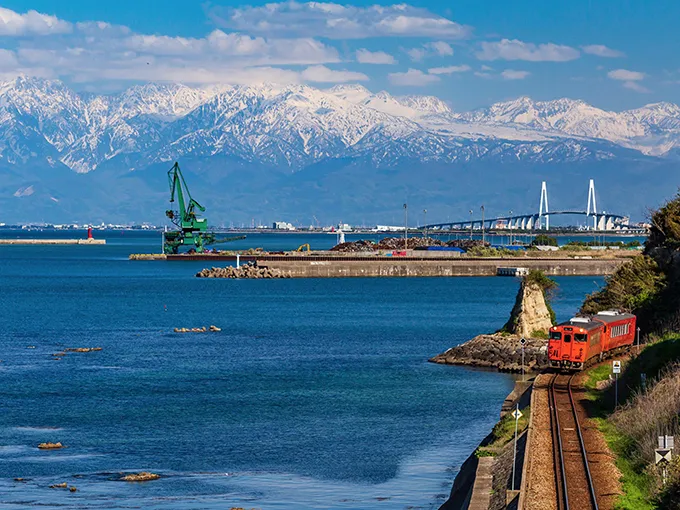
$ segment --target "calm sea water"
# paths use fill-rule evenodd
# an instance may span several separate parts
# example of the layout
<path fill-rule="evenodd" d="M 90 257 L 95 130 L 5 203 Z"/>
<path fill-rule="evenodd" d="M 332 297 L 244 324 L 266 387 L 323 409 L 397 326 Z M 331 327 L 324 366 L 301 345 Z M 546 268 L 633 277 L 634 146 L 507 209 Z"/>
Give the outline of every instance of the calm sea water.
<path fill-rule="evenodd" d="M 156 234 L 110 232 L 107 246 L 0 247 L 0 310 L 0 508 L 220 508 L 235 506 L 268 509 L 340 508 L 345 509 L 437 508 L 445 499 L 458 468 L 497 419 L 499 407 L 514 383 L 509 375 L 426 363 L 427 358 L 471 337 L 501 327 L 511 309 L 518 283 L 510 278 L 333 279 L 231 281 L 193 278 L 202 263 L 128 262 L 128 253 L 158 251 Z M 573 313 L 585 295 L 603 282 L 599 278 L 558 278 L 561 289 L 554 306 L 561 320 Z M 164 475 L 159 481 L 134 484 L 119 481 L 121 472 L 148 470 Z M 173 328 L 213 325 L 223 328 L 218 334 L 173 334 Z M 56 361 L 51 355 L 65 348 L 101 346 L 101 352 L 71 353 Z M 42 441 L 62 441 L 67 449 L 45 452 L 35 448 Z M 268 241 L 274 249 L 301 242 L 281 235 Z M 77 493 L 47 487 L 61 481 L 78 487 Z"/>

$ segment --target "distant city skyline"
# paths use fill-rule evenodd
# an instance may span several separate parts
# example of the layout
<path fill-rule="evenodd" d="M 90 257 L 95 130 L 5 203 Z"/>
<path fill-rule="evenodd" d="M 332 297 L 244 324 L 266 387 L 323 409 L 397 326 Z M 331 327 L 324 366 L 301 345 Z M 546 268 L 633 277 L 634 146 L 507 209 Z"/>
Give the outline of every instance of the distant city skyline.
<path fill-rule="evenodd" d="M 603 109 L 621 110 L 661 101 L 680 102 L 680 65 L 673 50 L 680 42 L 673 20 L 680 19 L 680 5 L 669 1 L 652 2 L 574 1 L 545 4 L 534 0 L 509 3 L 493 0 L 482 3 L 464 0 L 447 7 L 436 1 L 401 4 L 294 2 L 263 3 L 215 2 L 203 4 L 177 1 L 105 2 L 37 0 L 33 1 L 5 1 L 0 9 L 0 80 L 9 80 L 19 75 L 61 79 L 78 91 L 115 92 L 135 83 L 155 81 L 204 86 L 214 84 L 306 83 L 321 88 L 340 83 L 358 83 L 375 92 L 385 89 L 393 94 L 432 94 L 448 102 L 456 110 L 469 110 L 520 96 L 543 100 L 565 97 L 584 100 Z"/>

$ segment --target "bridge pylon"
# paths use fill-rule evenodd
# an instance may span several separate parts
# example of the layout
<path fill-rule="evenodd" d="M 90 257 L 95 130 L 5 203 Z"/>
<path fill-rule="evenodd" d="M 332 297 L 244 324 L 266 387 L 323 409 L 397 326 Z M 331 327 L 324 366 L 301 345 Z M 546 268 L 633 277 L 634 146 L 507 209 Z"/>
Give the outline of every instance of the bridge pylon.
<path fill-rule="evenodd" d="M 548 205 L 548 201 L 547 186 L 546 181 L 543 181 L 542 184 L 540 201 L 539 210 L 539 221 L 542 227 L 543 226 L 545 230 L 549 230 L 549 217 L 547 214 L 549 211 Z M 543 224 L 543 218 L 545 218 L 545 224 Z M 536 224 L 534 228 L 539 228 Z"/>
<path fill-rule="evenodd" d="M 597 210 L 595 189 L 594 180 L 590 178 L 588 193 L 587 207 L 586 212 L 587 216 L 593 215 L 593 227 L 596 231 L 598 229 L 598 225 Z M 591 203 L 592 205 L 592 211 L 591 208 Z"/>

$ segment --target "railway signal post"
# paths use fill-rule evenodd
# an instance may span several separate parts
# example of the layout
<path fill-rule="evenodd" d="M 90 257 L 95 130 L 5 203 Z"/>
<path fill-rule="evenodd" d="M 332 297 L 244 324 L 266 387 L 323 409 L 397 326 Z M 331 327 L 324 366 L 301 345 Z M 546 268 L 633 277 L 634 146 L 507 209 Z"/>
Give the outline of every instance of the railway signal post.
<path fill-rule="evenodd" d="M 660 447 L 655 450 L 655 464 L 661 467 L 663 484 L 665 486 L 667 474 L 667 467 L 670 463 L 672 459 L 672 451 L 674 448 L 674 436 L 663 435 L 665 436 L 658 436 L 658 446 Z"/>

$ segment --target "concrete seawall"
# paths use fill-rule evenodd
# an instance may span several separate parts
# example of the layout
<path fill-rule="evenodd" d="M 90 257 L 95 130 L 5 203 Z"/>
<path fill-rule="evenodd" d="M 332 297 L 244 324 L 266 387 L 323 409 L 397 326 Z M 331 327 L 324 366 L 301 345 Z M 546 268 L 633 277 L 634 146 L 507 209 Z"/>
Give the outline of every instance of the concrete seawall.
<path fill-rule="evenodd" d="M 274 260 L 257 258 L 257 265 L 275 269 L 291 277 L 419 277 L 486 276 L 496 276 L 499 268 L 510 267 L 524 267 L 530 269 L 539 269 L 552 276 L 603 276 L 611 274 L 622 264 L 627 261 L 623 259 L 500 259 L 478 258 L 460 258 L 445 260 L 401 260 L 397 259 L 361 260 Z"/>

